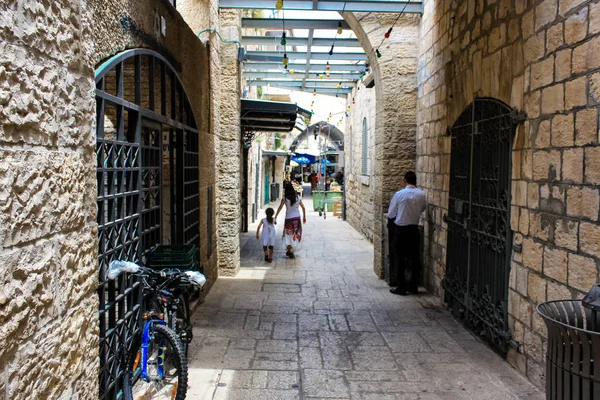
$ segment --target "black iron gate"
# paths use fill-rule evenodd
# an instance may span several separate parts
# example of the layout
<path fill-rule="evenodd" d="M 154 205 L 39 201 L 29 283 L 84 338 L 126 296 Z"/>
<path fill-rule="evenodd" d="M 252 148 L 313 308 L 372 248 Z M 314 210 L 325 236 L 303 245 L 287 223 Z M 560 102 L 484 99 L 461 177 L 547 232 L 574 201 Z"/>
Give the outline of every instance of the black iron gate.
<path fill-rule="evenodd" d="M 445 280 L 446 300 L 456 314 L 465 319 L 466 323 L 478 333 L 486 337 L 499 352 L 505 353 L 511 340 L 507 316 L 507 306 L 512 236 L 510 225 L 511 150 L 515 127 L 515 115 L 509 107 L 497 100 L 482 98 L 474 101 L 461 115 L 452 128 L 450 185 L 448 214 L 447 267 Z"/>
<path fill-rule="evenodd" d="M 97 184 L 99 272 L 99 301 L 100 399 L 112 400 L 122 398 L 123 363 L 126 350 L 135 334 L 139 332 L 143 302 L 140 285 L 136 278 L 120 276 L 116 281 L 106 280 L 106 269 L 112 260 L 143 261 L 144 256 L 155 246 L 162 243 L 184 244 L 199 244 L 199 148 L 198 131 L 188 98 L 178 77 L 171 65 L 158 53 L 144 49 L 128 50 L 103 64 L 96 70 L 97 134 Z"/>

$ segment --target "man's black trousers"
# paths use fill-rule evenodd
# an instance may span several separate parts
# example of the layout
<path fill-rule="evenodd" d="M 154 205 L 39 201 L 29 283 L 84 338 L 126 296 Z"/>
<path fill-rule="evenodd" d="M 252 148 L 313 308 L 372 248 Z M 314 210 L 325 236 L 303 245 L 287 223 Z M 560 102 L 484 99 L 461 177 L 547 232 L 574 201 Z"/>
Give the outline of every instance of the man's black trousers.
<path fill-rule="evenodd" d="M 394 259 L 396 270 L 396 275 L 398 279 L 398 290 L 403 291 L 407 290 L 414 293 L 418 292 L 418 288 L 421 271 L 421 267 L 419 251 L 420 245 L 420 234 L 418 225 L 408 225 L 406 226 L 395 226 L 393 237 Z M 405 273 L 405 268 L 411 268 L 411 282 L 406 282 Z"/>

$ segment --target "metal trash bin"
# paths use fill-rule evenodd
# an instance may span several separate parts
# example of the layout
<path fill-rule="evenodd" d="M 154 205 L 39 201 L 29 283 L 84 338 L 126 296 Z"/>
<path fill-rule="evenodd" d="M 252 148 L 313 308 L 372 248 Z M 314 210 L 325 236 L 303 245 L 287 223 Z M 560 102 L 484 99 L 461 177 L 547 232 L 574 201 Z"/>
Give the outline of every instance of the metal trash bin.
<path fill-rule="evenodd" d="M 546 302 L 538 305 L 537 310 L 544 320 L 548 331 L 546 383 L 546 399 L 551 400 L 585 400 L 600 399 L 600 333 L 595 309 L 585 300 L 563 300 Z"/>

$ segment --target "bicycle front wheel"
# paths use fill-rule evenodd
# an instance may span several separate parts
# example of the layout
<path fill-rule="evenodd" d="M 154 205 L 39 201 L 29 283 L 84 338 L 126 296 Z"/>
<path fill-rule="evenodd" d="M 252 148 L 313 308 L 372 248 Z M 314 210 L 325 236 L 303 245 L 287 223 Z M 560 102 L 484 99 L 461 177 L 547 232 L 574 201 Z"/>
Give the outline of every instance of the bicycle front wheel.
<path fill-rule="evenodd" d="M 141 334 L 137 339 L 129 354 L 124 384 L 124 400 L 146 399 L 169 400 L 184 400 L 187 392 L 187 362 L 181 341 L 177 336 L 174 331 L 163 325 L 153 324 L 148 350 L 148 357 L 146 365 L 147 371 L 147 378 L 142 378 L 141 373 L 142 369 L 141 360 Z"/>

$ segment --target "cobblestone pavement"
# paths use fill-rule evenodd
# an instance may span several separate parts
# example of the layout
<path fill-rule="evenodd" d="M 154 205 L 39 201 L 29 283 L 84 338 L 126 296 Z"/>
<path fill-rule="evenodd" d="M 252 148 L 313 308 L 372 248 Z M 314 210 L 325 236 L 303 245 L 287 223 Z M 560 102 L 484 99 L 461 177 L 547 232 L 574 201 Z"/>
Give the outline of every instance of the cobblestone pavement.
<path fill-rule="evenodd" d="M 542 394 L 506 362 L 466 330 L 443 309 L 435 298 L 423 292 L 418 296 L 401 297 L 390 294 L 388 285 L 372 273 L 373 246 L 345 222 L 328 214 L 326 221 L 312 210 L 312 202 L 307 200 L 308 220 L 305 229 L 304 244 L 294 260 L 287 259 L 281 250 L 276 253 L 272 264 L 263 261 L 262 249 L 255 237 L 256 223 L 242 239 L 242 269 L 235 278 L 219 278 L 202 305 L 193 316 L 194 338 L 189 351 L 190 383 L 188 399 L 248 400 L 329 399 L 383 400 L 544 399 Z"/>

